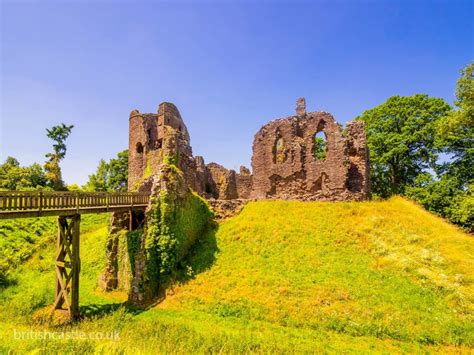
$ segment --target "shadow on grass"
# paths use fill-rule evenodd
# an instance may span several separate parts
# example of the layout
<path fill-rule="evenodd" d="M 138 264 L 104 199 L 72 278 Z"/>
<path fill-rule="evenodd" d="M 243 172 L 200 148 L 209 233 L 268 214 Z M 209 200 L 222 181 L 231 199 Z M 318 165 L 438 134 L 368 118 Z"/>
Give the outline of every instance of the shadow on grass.
<path fill-rule="evenodd" d="M 117 310 L 122 309 L 129 314 L 135 315 L 139 314 L 145 310 L 145 309 L 135 306 L 131 304 L 127 300 L 127 302 L 118 303 L 98 304 L 92 304 L 80 306 L 80 319 L 88 319 L 93 318 L 95 319 L 100 318 L 117 311 Z"/>
<path fill-rule="evenodd" d="M 219 250 L 217 246 L 216 235 L 218 228 L 218 224 L 208 228 L 204 234 L 197 240 L 186 257 L 180 262 L 170 284 L 160 285 L 155 298 L 138 306 L 133 305 L 129 301 L 121 303 L 95 304 L 85 305 L 80 307 L 81 319 L 100 318 L 123 308 L 126 313 L 136 315 L 162 302 L 166 297 L 166 290 L 170 288 L 175 283 L 186 283 L 193 279 L 199 274 L 211 268 L 216 259 L 216 255 Z M 135 240 L 139 240 L 139 233 L 128 233 L 127 240 L 127 245 L 130 257 L 131 265 L 134 265 L 135 255 L 139 246 Z M 134 268 L 132 268 L 132 274 L 134 274 Z"/>
<path fill-rule="evenodd" d="M 216 236 L 219 226 L 216 225 L 209 228 L 201 238 L 199 238 L 191 249 L 189 253 L 179 264 L 179 266 L 175 276 L 175 282 L 181 283 L 185 283 L 195 278 L 199 274 L 211 268 L 216 259 L 216 255 L 219 251 L 216 240 Z"/>
<path fill-rule="evenodd" d="M 10 277 L 4 274 L 0 273 L 0 290 L 5 289 L 8 287 L 18 285 L 18 280 L 15 278 Z"/>

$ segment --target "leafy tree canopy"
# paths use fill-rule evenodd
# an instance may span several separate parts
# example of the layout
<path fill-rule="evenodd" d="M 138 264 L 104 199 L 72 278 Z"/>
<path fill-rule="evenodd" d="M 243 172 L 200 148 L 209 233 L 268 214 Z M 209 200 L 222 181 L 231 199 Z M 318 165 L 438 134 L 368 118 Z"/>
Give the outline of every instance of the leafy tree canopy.
<path fill-rule="evenodd" d="M 430 210 L 469 230 L 474 231 L 474 68 L 474 64 L 470 64 L 461 71 L 461 76 L 457 83 L 455 108 L 451 109 L 443 100 L 429 97 L 425 95 L 416 95 L 409 97 L 391 97 L 383 104 L 366 112 L 358 119 L 365 120 L 371 163 L 372 185 L 374 193 L 384 197 L 394 194 L 403 194 L 415 200 Z M 438 154 L 443 154 L 442 159 L 438 159 Z"/>
<path fill-rule="evenodd" d="M 21 167 L 17 159 L 9 156 L 4 163 L 0 165 L 0 189 L 5 190 L 27 190 L 44 187 L 46 184 L 46 177 L 42 168 L 39 164 L 35 163 L 29 166 Z"/>
<path fill-rule="evenodd" d="M 89 176 L 89 180 L 84 187 L 85 190 L 90 191 L 96 191 L 123 192 L 127 191 L 128 179 L 128 150 L 125 150 L 117 154 L 117 157 L 112 159 L 108 162 L 101 160 L 95 173 Z"/>
<path fill-rule="evenodd" d="M 66 146 L 65 141 L 70 134 L 73 127 L 73 125 L 68 126 L 63 123 L 59 125 L 55 126 L 50 129 L 46 129 L 48 137 L 52 139 L 55 143 L 53 145 L 53 153 L 46 154 L 46 157 L 50 159 L 45 163 L 44 168 L 46 172 L 46 177 L 48 181 L 48 185 L 55 190 L 64 190 L 65 188 L 62 178 L 61 170 L 59 164 L 60 160 L 64 159 L 66 152 Z"/>
<path fill-rule="evenodd" d="M 448 154 L 452 158 L 441 166 L 440 172 L 447 172 L 458 177 L 462 182 L 462 188 L 466 189 L 468 185 L 474 183 L 474 79 L 474 64 L 469 64 L 466 68 L 462 70 L 460 78 L 457 83 L 456 96 L 457 99 L 455 103 L 456 109 L 452 111 L 445 117 L 439 121 L 437 129 L 437 144 L 440 150 Z"/>
<path fill-rule="evenodd" d="M 383 197 L 403 193 L 406 186 L 413 184 L 418 175 L 427 169 L 436 167 L 438 155 L 435 143 L 436 125 L 439 120 L 450 112 L 451 108 L 443 99 L 430 97 L 422 94 L 407 97 L 397 96 L 391 97 L 383 104 L 365 112 L 356 119 L 365 121 L 371 160 L 372 188 L 374 193 Z"/>
<path fill-rule="evenodd" d="M 52 139 L 55 143 L 54 142 L 53 147 L 54 152 L 53 154 L 49 153 L 45 156 L 49 157 L 54 154 L 58 161 L 64 159 L 66 152 L 66 148 L 65 141 L 68 137 L 70 135 L 71 131 L 74 126 L 72 125 L 68 126 L 63 123 L 59 124 L 61 125 L 54 126 L 50 129 L 46 129 L 48 137 Z"/>

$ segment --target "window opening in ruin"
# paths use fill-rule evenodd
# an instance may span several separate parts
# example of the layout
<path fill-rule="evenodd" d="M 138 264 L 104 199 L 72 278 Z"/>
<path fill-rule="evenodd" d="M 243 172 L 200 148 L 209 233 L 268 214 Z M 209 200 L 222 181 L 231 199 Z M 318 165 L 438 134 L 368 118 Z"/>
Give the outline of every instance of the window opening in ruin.
<path fill-rule="evenodd" d="M 285 147 L 285 141 L 283 137 L 282 138 L 279 132 L 276 137 L 278 137 L 275 143 L 274 150 L 274 162 L 278 164 L 281 164 L 285 162 L 287 157 L 287 153 Z"/>
<path fill-rule="evenodd" d="M 142 143 L 138 142 L 136 145 L 136 152 L 140 154 L 144 153 L 143 152 L 143 147 Z"/>
<path fill-rule="evenodd" d="M 148 129 L 147 132 L 147 138 L 148 142 L 152 142 L 152 133 L 151 129 Z"/>
<path fill-rule="evenodd" d="M 157 144 L 157 148 L 161 149 L 162 147 L 163 139 L 159 138 L 161 139 L 158 139 Z"/>
<path fill-rule="evenodd" d="M 179 132 L 182 132 L 182 127 L 180 124 L 178 128 Z"/>
<path fill-rule="evenodd" d="M 348 171 L 346 185 L 349 191 L 354 192 L 361 192 L 362 188 L 363 180 L 363 176 L 360 172 L 357 166 L 351 163 L 351 165 Z"/>
<path fill-rule="evenodd" d="M 325 134 L 323 131 L 319 131 L 314 135 L 313 144 L 313 148 L 312 152 L 315 159 L 318 160 L 325 160 L 327 155 L 327 139 Z"/>

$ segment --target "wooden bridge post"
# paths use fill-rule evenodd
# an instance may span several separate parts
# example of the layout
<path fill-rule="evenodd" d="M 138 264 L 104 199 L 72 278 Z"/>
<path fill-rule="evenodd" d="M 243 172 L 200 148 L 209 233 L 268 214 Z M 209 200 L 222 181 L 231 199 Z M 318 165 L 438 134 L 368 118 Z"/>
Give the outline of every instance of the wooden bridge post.
<path fill-rule="evenodd" d="M 56 291 L 53 309 L 63 309 L 63 305 L 69 311 L 71 318 L 75 318 L 79 316 L 79 284 L 80 262 L 79 250 L 80 238 L 80 214 L 76 214 L 72 216 L 59 216 L 58 222 L 57 248 L 55 269 L 56 273 Z"/>

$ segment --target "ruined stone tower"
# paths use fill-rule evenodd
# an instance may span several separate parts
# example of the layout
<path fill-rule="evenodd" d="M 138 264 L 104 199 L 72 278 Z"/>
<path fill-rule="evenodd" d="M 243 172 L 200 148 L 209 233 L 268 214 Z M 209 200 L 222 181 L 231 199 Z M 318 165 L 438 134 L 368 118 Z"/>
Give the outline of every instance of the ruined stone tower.
<path fill-rule="evenodd" d="M 177 154 L 182 154 L 184 159 L 192 157 L 192 150 L 190 144 L 190 138 L 186 127 L 176 106 L 171 103 L 164 102 L 159 105 L 157 114 L 148 113 L 142 114 L 137 110 L 133 110 L 130 115 L 129 122 L 129 156 L 128 187 L 129 191 L 136 190 L 143 181 L 145 179 L 155 174 L 157 168 L 165 156 L 173 156 Z"/>
<path fill-rule="evenodd" d="M 188 186 L 202 197 L 226 200 L 249 197 L 251 189 L 251 177 L 247 168 L 241 166 L 241 172 L 237 173 L 233 170 L 229 170 L 216 163 L 210 163 L 206 165 L 203 158 L 199 156 L 193 157 L 188 130 L 178 110 L 174 104 L 165 102 L 159 105 L 157 114 L 148 113 L 144 114 L 135 109 L 131 112 L 129 120 L 129 156 L 128 187 L 129 191 L 150 191 L 151 186 L 150 179 L 157 174 L 160 165 L 164 159 L 173 159 L 178 168 L 183 172 Z"/>

